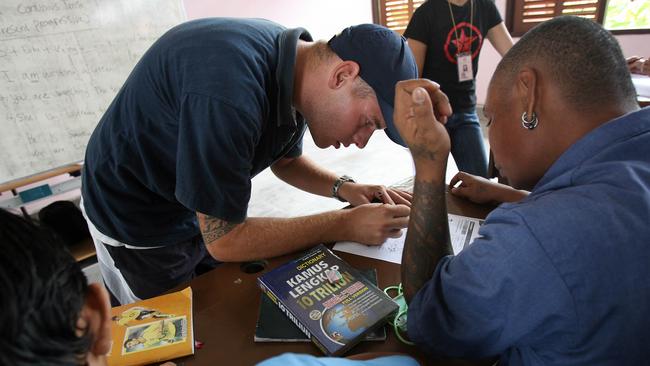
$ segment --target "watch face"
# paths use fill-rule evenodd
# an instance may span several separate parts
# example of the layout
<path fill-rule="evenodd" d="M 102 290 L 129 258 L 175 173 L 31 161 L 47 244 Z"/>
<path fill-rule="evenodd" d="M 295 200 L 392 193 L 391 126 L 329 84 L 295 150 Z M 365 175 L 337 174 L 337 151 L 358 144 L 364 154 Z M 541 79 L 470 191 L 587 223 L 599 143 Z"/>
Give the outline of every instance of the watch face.
<path fill-rule="evenodd" d="M 343 202 L 347 202 L 341 198 L 338 194 L 338 191 L 341 185 L 346 182 L 355 182 L 352 178 L 346 175 L 343 175 L 336 180 L 332 188 L 332 196 Z"/>

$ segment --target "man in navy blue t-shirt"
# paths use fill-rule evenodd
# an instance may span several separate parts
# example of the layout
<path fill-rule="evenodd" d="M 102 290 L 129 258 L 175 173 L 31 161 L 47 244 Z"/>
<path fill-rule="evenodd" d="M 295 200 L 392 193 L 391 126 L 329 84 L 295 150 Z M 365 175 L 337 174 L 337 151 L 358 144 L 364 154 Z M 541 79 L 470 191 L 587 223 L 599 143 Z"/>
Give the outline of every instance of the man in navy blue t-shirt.
<path fill-rule="evenodd" d="M 328 42 L 314 42 L 305 29 L 288 29 L 266 20 L 212 18 L 186 22 L 168 31 L 142 57 L 98 124 L 88 144 L 83 175 L 83 206 L 95 243 L 103 277 L 118 302 L 126 303 L 160 294 L 223 261 L 243 261 L 271 257 L 300 250 L 320 242 L 348 240 L 377 245 L 389 237 L 398 236 L 408 221 L 410 194 L 376 185 L 359 184 L 321 168 L 301 154 L 303 132 L 308 127 L 319 148 L 355 145 L 363 149 L 373 132 L 384 128 L 392 139 L 397 135 L 391 122 L 395 82 L 417 77 L 416 64 L 403 38 L 387 29 L 373 24 L 349 27 Z M 248 218 L 247 213 L 252 177 L 268 167 L 283 181 L 309 192 L 350 202 L 356 208 L 297 218 Z M 385 204 L 367 204 L 377 198 Z"/>

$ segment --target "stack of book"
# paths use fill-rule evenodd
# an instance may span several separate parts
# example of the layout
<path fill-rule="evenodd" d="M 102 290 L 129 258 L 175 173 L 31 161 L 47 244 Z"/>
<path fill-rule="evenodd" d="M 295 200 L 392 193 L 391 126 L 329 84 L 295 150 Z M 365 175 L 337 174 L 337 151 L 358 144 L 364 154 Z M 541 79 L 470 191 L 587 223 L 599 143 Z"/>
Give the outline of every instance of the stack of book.
<path fill-rule="evenodd" d="M 277 268 L 259 277 L 258 284 L 268 298 L 262 304 L 256 332 L 256 341 L 278 340 L 283 341 L 309 339 L 319 347 L 324 354 L 336 356 L 341 355 L 363 339 L 380 340 L 385 338 L 384 324 L 389 316 L 398 309 L 398 305 L 389 297 L 358 271 L 333 253 L 323 245 L 319 245 L 304 255 Z M 286 327 L 286 321 L 294 322 L 294 327 Z M 273 307 L 279 309 L 274 312 L 263 309 Z M 283 331 L 279 331 L 277 324 L 281 324 Z M 280 313 L 284 318 L 284 324 L 281 320 Z"/>

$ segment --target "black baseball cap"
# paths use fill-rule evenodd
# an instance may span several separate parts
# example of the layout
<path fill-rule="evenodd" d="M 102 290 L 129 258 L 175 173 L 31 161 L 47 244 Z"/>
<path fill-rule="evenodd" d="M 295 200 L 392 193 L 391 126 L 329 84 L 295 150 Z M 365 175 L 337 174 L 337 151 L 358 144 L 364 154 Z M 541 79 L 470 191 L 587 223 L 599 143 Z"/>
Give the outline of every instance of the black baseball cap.
<path fill-rule="evenodd" d="M 406 147 L 393 122 L 393 108 L 396 83 L 402 80 L 413 79 L 418 77 L 417 65 L 404 37 L 385 27 L 375 24 L 362 24 L 349 27 L 330 39 L 328 44 L 337 55 L 345 61 L 354 61 L 359 65 L 361 78 L 372 87 L 376 94 L 387 127 L 385 131 L 389 138 L 396 143 Z"/>

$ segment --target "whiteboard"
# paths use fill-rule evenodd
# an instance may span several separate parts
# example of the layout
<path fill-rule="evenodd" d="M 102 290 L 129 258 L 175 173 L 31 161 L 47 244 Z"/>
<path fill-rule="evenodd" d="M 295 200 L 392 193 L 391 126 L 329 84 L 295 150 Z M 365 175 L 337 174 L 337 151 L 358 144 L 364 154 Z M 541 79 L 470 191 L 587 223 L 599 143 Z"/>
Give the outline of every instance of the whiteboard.
<path fill-rule="evenodd" d="M 0 184 L 82 160 L 87 142 L 94 128 L 136 63 L 152 43 L 169 28 L 183 21 L 184 15 L 181 0 L 2 0 L 0 4 Z"/>

